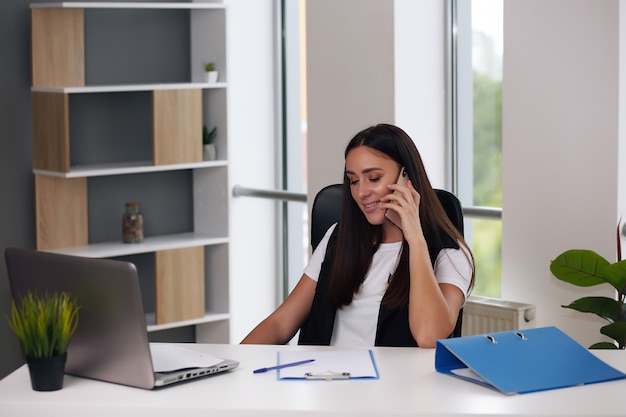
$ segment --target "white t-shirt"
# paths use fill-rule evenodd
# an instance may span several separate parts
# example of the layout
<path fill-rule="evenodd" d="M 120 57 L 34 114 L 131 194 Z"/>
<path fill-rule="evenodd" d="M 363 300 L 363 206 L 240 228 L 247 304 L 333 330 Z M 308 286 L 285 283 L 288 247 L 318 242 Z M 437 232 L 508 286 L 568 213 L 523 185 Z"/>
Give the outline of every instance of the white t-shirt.
<path fill-rule="evenodd" d="M 351 304 L 337 310 L 336 318 L 331 340 L 331 345 L 344 346 L 371 346 L 375 345 L 375 339 L 379 308 L 390 278 L 396 268 L 399 258 L 402 242 L 382 243 L 378 250 L 374 253 L 371 266 L 361 287 L 355 295 Z M 461 249 L 454 249 L 449 248 L 441 250 L 435 261 L 434 270 L 437 282 L 454 285 L 461 289 L 466 299 L 471 279 L 471 265 Z M 330 227 L 312 255 L 304 271 L 307 276 L 316 281 L 318 280 L 327 245 L 336 224 Z"/>

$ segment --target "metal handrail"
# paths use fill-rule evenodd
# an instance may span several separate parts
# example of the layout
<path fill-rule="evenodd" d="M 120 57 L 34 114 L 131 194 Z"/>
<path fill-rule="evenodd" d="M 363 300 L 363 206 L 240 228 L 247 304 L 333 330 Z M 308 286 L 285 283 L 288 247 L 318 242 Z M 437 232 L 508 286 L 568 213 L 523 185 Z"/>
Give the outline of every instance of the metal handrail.
<path fill-rule="evenodd" d="M 280 190 L 268 190 L 243 187 L 239 185 L 234 185 L 232 193 L 234 197 L 239 197 L 244 196 L 262 198 L 285 201 L 301 202 L 306 203 L 307 199 L 307 193 L 299 193 Z M 462 207 L 464 217 L 477 218 L 496 220 L 501 220 L 502 216 L 502 208 L 496 208 L 476 206 Z"/>
<path fill-rule="evenodd" d="M 307 199 L 307 194 L 303 193 L 298 193 L 281 190 L 267 190 L 250 188 L 234 185 L 232 194 L 235 197 L 245 196 L 278 200 L 300 202 L 306 203 Z"/>
<path fill-rule="evenodd" d="M 493 220 L 502 220 L 502 208 L 497 208 L 477 206 L 470 206 L 468 207 L 462 207 L 464 217 L 475 218 L 479 218 Z"/>

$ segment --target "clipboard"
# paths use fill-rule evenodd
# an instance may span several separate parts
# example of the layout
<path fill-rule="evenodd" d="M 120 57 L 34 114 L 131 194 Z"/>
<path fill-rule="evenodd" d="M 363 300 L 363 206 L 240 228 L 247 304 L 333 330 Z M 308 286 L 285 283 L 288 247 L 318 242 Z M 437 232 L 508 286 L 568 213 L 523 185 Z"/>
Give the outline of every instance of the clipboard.
<path fill-rule="evenodd" d="M 437 341 L 435 356 L 435 367 L 438 372 L 473 382 L 496 390 L 508 395 L 526 393 L 622 379 L 626 378 L 626 374 L 608 365 L 555 326 L 446 339 Z"/>
<path fill-rule="evenodd" d="M 371 379 L 379 379 L 378 371 L 372 350 L 364 349 L 362 350 L 328 350 L 306 351 L 279 351 L 277 357 L 277 364 L 295 362 L 314 359 L 314 361 L 306 364 L 279 369 L 277 373 L 277 379 L 282 380 L 328 380 Z"/>

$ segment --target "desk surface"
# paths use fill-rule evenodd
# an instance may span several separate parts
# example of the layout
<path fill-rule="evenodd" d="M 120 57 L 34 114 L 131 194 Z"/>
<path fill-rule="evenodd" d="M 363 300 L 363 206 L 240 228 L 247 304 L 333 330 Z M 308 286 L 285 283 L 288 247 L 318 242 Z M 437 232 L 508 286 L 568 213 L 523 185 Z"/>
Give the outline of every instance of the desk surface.
<path fill-rule="evenodd" d="M 380 380 L 323 381 L 278 381 L 275 372 L 253 374 L 252 370 L 276 363 L 276 351 L 289 349 L 314 350 L 327 348 L 293 346 L 225 345 L 192 344 L 188 346 L 208 354 L 240 360 L 240 367 L 228 373 L 152 391 L 134 388 L 69 376 L 65 376 L 64 389 L 52 392 L 36 392 L 31 390 L 27 367 L 23 366 L 0 381 L 0 416 L 116 416 L 162 417 L 183 416 L 301 416 L 321 415 L 328 416 L 518 416 L 626 416 L 626 403 L 621 399 L 626 389 L 626 380 L 615 381 L 521 395 L 508 396 L 484 387 L 436 372 L 434 366 L 435 349 L 399 348 L 374 348 L 374 354 L 380 375 Z M 591 351 L 603 360 L 622 371 L 626 371 L 626 353 L 621 351 Z"/>

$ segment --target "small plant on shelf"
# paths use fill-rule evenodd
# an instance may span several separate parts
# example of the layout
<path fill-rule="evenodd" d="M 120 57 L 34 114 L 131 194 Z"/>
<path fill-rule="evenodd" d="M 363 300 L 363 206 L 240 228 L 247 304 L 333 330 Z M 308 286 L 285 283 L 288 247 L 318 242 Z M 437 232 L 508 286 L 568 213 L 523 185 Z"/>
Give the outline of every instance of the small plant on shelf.
<path fill-rule="evenodd" d="M 216 145 L 213 143 L 216 136 L 217 131 L 217 127 L 213 127 L 209 132 L 208 127 L 204 126 L 202 135 L 203 149 L 203 160 L 208 161 L 215 160 L 217 156 L 216 152 L 217 154 Z"/>
<path fill-rule="evenodd" d="M 212 127 L 214 128 L 210 131 L 208 130 L 206 126 L 204 126 L 203 129 L 202 140 L 203 138 L 203 145 L 207 145 L 212 144 L 217 132 L 217 127 Z"/>
<path fill-rule="evenodd" d="M 204 65 L 205 74 L 205 78 L 206 82 L 210 83 L 214 83 L 217 82 L 218 76 L 218 72 L 215 66 L 215 62 L 206 62 Z"/>

